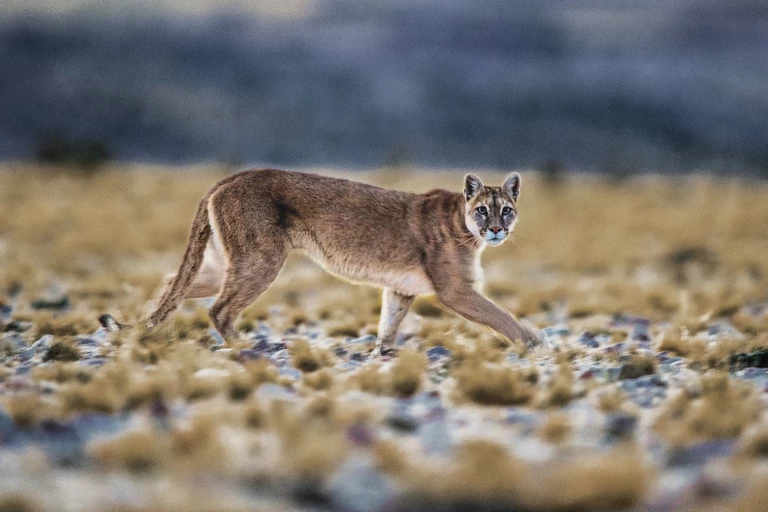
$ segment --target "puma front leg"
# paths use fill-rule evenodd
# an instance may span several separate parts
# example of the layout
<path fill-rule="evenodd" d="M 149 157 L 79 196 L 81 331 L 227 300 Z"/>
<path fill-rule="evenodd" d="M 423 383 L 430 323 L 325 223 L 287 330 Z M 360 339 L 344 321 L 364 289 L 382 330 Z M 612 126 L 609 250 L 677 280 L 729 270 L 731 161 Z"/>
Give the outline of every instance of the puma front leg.
<path fill-rule="evenodd" d="M 539 335 L 532 329 L 520 323 L 509 313 L 501 309 L 491 301 L 480 294 L 469 286 L 465 288 L 442 290 L 437 291 L 438 297 L 443 304 L 458 314 L 471 321 L 485 325 L 506 337 L 509 341 L 522 340 L 527 347 L 539 345 L 542 341 Z"/>
<path fill-rule="evenodd" d="M 393 352 L 395 347 L 397 332 L 400 325 L 407 313 L 410 306 L 414 300 L 414 296 L 409 296 L 403 295 L 387 287 L 383 293 L 380 321 L 378 331 L 377 349 L 382 356 Z"/>

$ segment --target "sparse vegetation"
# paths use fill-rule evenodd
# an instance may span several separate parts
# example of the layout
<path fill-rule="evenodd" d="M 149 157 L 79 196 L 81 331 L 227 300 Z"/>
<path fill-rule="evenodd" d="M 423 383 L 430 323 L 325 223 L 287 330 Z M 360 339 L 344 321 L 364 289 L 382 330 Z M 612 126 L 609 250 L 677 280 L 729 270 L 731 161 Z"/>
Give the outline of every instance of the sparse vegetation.
<path fill-rule="evenodd" d="M 108 311 L 125 323 L 134 323 L 163 275 L 174 270 L 186 240 L 190 216 L 205 189 L 223 175 L 216 168 L 177 175 L 107 167 L 88 177 L 22 165 L 6 165 L 0 190 L 0 312 L 2 408 L 10 418 L 0 429 L 21 444 L 41 439 L 68 439 L 76 425 L 117 424 L 66 457 L 88 462 L 66 470 L 88 479 L 103 469 L 129 479 L 140 489 L 156 480 L 180 495 L 194 496 L 202 477 L 238 489 L 243 481 L 327 504 L 335 478 L 350 480 L 345 464 L 364 459 L 396 489 L 395 505 L 480 505 L 491 502 L 526 509 L 567 510 L 618 509 L 644 503 L 654 479 L 666 470 L 643 455 L 645 437 L 661 438 L 672 450 L 695 448 L 701 443 L 737 440 L 732 456 L 745 476 L 766 453 L 765 406 L 760 397 L 768 335 L 768 186 L 694 178 L 680 183 L 651 178 L 608 183 L 594 177 L 560 177 L 555 192 L 535 175 L 526 175 L 517 242 L 483 253 L 486 283 L 495 302 L 551 332 L 557 350 L 531 349 L 503 340 L 486 328 L 455 317 L 433 297 L 418 297 L 401 333 L 399 354 L 394 358 L 371 357 L 381 303 L 378 290 L 343 283 L 295 254 L 273 286 L 241 318 L 242 337 L 225 346 L 212 334 L 205 304 L 187 302 L 168 324 L 149 333 L 140 327 L 113 336 L 97 330 L 97 315 Z M 435 179 L 448 186 L 454 175 L 380 173 L 355 176 L 381 185 L 412 190 L 432 189 Z M 520 439 L 546 445 L 552 453 L 534 465 L 515 454 Z M 583 444 L 585 436 L 604 436 L 610 451 L 591 450 Z M 55 476 L 59 470 L 54 461 L 30 466 Z M 202 499 L 182 510 L 200 510 L 212 502 Z M 33 309 L 32 302 L 49 297 L 47 309 Z M 292 495 L 275 510 L 291 509 Z"/>

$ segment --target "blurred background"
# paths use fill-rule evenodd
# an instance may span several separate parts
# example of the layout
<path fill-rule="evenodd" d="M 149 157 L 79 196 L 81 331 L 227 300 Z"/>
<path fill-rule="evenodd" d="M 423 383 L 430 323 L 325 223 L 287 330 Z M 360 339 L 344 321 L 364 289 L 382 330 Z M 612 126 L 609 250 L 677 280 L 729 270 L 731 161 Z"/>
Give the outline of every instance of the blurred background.
<path fill-rule="evenodd" d="M 0 158 L 93 166 L 108 160 L 169 164 L 213 162 L 231 165 L 378 167 L 382 166 L 534 168 L 548 172 L 589 171 L 624 176 L 642 172 L 676 173 L 693 171 L 768 176 L 768 2 L 761 0 L 574 0 L 570 1 L 462 0 L 146 0 L 130 2 L 75 0 L 4 0 L 0 15 Z"/>

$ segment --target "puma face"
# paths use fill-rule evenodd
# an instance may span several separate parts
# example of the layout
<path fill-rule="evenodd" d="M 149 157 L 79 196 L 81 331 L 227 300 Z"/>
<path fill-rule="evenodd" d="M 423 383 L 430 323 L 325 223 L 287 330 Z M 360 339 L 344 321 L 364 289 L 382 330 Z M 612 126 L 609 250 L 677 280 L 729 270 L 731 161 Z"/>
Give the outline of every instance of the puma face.
<path fill-rule="evenodd" d="M 489 245 L 497 246 L 504 242 L 514 228 L 518 215 L 516 202 L 519 197 L 521 179 L 519 173 L 514 172 L 505 181 L 501 187 L 487 187 L 473 174 L 466 175 L 464 185 L 465 209 L 465 223 L 470 232 Z"/>

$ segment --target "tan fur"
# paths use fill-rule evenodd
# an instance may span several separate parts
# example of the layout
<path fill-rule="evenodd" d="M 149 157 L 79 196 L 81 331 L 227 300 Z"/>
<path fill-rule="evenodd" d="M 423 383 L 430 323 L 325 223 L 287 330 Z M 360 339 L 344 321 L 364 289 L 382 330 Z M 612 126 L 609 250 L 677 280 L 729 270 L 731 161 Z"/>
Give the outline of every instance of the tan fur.
<path fill-rule="evenodd" d="M 365 184 L 311 174 L 266 169 L 239 173 L 219 182 L 203 197 L 193 223 L 189 243 L 177 276 L 170 279 L 160 301 L 146 324 L 150 328 L 164 321 L 184 299 L 219 294 L 209 313 L 217 330 L 227 339 L 235 336 L 234 319 L 273 282 L 291 249 L 302 249 L 330 272 L 352 281 L 373 284 L 385 288 L 379 332 L 379 348 L 385 352 L 394 346 L 398 328 L 416 294 L 435 293 L 445 306 L 472 321 L 487 325 L 511 340 L 521 340 L 530 345 L 538 343 L 538 335 L 481 295 L 475 287 L 482 279 L 478 253 L 487 240 L 497 246 L 516 221 L 520 177 L 514 172 L 501 187 L 484 187 L 474 175 L 465 177 L 465 194 L 439 190 L 418 194 L 387 190 Z M 485 217 L 477 212 L 478 205 L 488 207 Z"/>

